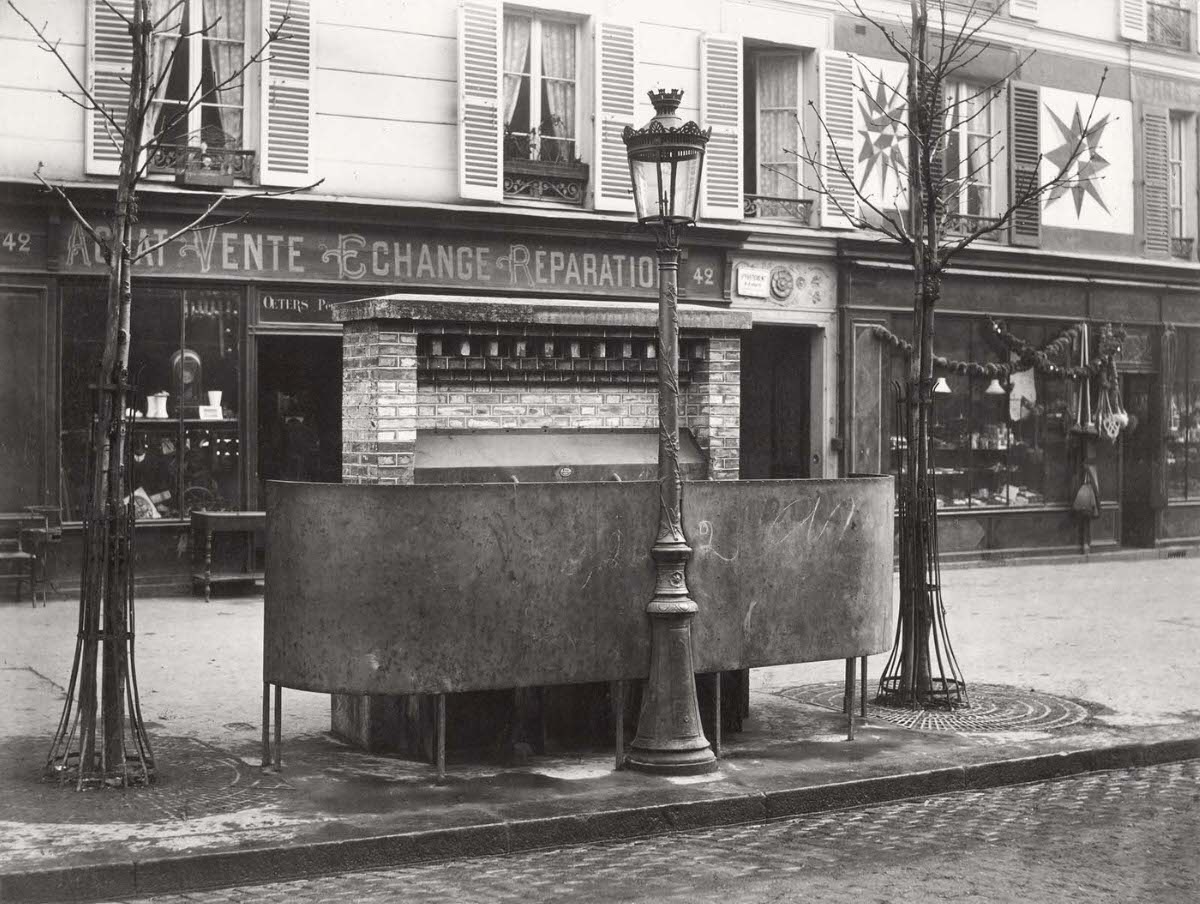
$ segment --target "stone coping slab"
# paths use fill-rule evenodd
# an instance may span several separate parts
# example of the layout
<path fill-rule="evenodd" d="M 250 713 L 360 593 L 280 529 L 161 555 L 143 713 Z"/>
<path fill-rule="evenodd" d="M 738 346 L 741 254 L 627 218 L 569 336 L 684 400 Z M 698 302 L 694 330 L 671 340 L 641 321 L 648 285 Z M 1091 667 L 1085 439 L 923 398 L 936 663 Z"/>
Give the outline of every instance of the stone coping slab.
<path fill-rule="evenodd" d="M 550 298 L 540 299 L 486 296 L 467 296 L 413 293 L 403 293 L 337 303 L 331 306 L 333 321 L 343 323 L 370 320 L 393 321 L 431 321 L 465 323 L 569 325 L 621 328 L 656 328 L 658 320 L 658 303 L 645 301 L 613 302 Z M 737 331 L 751 329 L 753 318 L 751 312 L 718 307 L 682 303 L 678 305 L 680 328 L 713 331 Z"/>

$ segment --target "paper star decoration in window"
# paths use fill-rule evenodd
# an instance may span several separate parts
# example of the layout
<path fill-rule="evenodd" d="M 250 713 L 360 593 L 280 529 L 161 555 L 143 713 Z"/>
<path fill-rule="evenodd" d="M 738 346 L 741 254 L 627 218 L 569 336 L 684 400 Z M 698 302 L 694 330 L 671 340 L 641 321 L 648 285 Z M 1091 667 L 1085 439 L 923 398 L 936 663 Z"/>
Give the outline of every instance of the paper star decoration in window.
<path fill-rule="evenodd" d="M 1055 173 L 1062 173 L 1064 181 L 1052 187 L 1047 197 L 1047 205 L 1070 192 L 1073 196 L 1077 217 L 1080 216 L 1085 195 L 1090 195 L 1106 213 L 1111 214 L 1100 193 L 1097 177 L 1110 164 L 1099 152 L 1104 131 L 1111 118 L 1108 114 L 1086 128 L 1077 102 L 1071 124 L 1067 125 L 1047 106 L 1048 111 L 1063 139 L 1062 143 L 1044 156 L 1055 166 Z"/>
<path fill-rule="evenodd" d="M 894 173 L 899 184 L 904 163 L 903 149 L 906 99 L 902 92 L 880 79 L 873 94 L 867 86 L 864 73 L 860 107 L 864 128 L 858 130 L 863 139 L 858 161 L 865 164 L 859 188 L 864 189 L 876 164 L 880 167 L 882 191 L 886 192 L 889 169 Z"/>

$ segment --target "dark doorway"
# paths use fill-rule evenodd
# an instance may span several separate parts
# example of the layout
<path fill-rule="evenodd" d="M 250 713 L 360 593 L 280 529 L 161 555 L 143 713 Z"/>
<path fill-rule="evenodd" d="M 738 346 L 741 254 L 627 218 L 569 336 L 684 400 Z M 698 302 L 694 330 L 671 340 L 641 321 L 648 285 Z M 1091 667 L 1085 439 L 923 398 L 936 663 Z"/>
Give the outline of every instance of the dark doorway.
<path fill-rule="evenodd" d="M 341 482 L 341 460 L 342 355 L 340 337 L 286 336 L 259 336 L 257 352 L 258 418 L 258 473 L 260 482 L 273 479 L 328 482 Z"/>
<path fill-rule="evenodd" d="M 740 444 L 741 448 L 740 476 L 744 479 L 789 478 L 805 478 L 810 476 L 810 415 L 811 331 L 802 328 L 778 326 L 755 326 L 742 340 Z"/>
<path fill-rule="evenodd" d="M 1147 374 L 1125 374 L 1121 376 L 1123 401 L 1131 421 L 1122 432 L 1121 487 L 1121 542 L 1123 546 L 1140 547 L 1153 547 L 1155 543 L 1155 511 L 1151 504 L 1153 497 L 1154 457 L 1158 451 L 1156 437 L 1162 432 L 1156 428 L 1152 401 L 1153 377 Z"/>
<path fill-rule="evenodd" d="M 47 398 L 46 371 L 46 303 L 43 293 L 37 290 L 0 288 L 0 511 L 19 512 L 27 505 L 44 504 L 49 501 L 43 476 L 47 466 L 46 421 Z"/>

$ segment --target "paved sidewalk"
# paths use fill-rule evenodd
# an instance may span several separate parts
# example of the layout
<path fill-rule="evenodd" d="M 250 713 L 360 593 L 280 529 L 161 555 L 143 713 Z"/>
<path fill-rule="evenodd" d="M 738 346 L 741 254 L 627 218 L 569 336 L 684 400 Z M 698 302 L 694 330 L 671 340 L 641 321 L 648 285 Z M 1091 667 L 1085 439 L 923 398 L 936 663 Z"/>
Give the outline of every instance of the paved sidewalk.
<path fill-rule="evenodd" d="M 748 730 L 729 738 L 719 773 L 690 779 L 665 779 L 612 771 L 611 752 L 535 758 L 527 767 L 451 763 L 450 781 L 439 787 L 427 765 L 363 754 L 331 739 L 326 696 L 284 691 L 285 770 L 279 774 L 259 770 L 262 605 L 260 599 L 158 599 L 139 602 L 138 675 L 162 778 L 149 790 L 76 794 L 37 780 L 58 717 L 75 637 L 75 606 L 61 601 L 39 609 L 10 603 L 0 610 L 0 900 L 118 897 L 482 853 L 493 853 L 755 820 L 966 787 L 980 787 L 1093 769 L 1200 756 L 1200 671 L 1192 667 L 1200 635 L 1200 558 L 956 570 L 944 573 L 948 624 L 967 678 L 979 693 L 978 717 L 986 718 L 989 704 L 1032 689 L 1030 711 L 1046 701 L 1042 723 L 976 726 L 956 731 L 913 731 L 872 714 L 847 744 L 842 716 L 814 703 L 832 702 L 841 662 L 755 671 Z M 871 660 L 874 678 L 884 657 Z"/>

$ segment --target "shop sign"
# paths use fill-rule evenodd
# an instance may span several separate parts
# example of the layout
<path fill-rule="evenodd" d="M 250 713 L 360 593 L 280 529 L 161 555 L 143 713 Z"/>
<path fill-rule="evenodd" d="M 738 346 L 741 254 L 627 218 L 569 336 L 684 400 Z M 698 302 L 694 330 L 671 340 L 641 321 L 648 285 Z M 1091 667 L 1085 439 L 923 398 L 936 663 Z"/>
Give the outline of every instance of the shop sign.
<path fill-rule="evenodd" d="M 657 296 L 657 263 L 655 254 L 644 245 L 566 240 L 489 240 L 412 230 L 403 232 L 386 231 L 338 232 L 309 228 L 256 228 L 240 223 L 201 229 L 172 239 L 139 262 L 135 272 L 180 276 L 226 276 L 234 278 L 359 283 L 393 287 L 483 289 L 498 292 L 553 292 L 572 294 Z M 688 297 L 722 299 L 724 288 L 724 253 L 713 249 L 691 248 L 680 268 L 680 287 Z M 105 267 L 98 248 L 75 222 L 67 222 L 58 237 L 60 266 L 65 272 L 97 272 Z M 138 229 L 137 246 L 148 249 L 170 237 L 180 225 L 150 223 Z"/>
<path fill-rule="evenodd" d="M 340 295 L 271 289 L 260 291 L 258 295 L 258 317 L 260 322 L 286 323 L 323 324 L 332 324 L 332 305 L 355 298 L 354 294 Z"/>
<path fill-rule="evenodd" d="M 769 270 L 744 266 L 738 266 L 737 271 L 737 293 L 742 296 L 766 298 L 770 296 L 770 284 L 771 274 Z"/>

